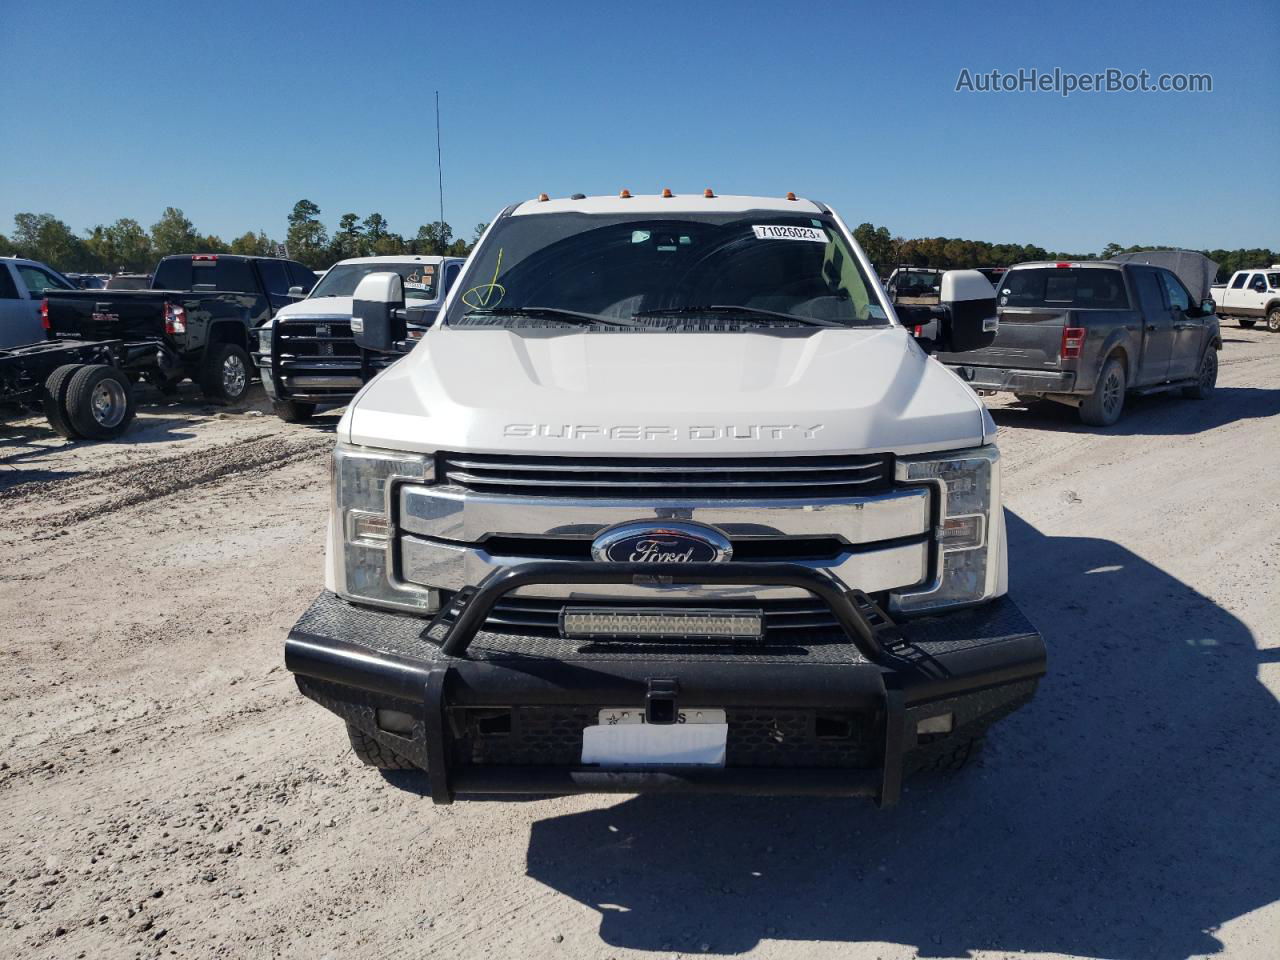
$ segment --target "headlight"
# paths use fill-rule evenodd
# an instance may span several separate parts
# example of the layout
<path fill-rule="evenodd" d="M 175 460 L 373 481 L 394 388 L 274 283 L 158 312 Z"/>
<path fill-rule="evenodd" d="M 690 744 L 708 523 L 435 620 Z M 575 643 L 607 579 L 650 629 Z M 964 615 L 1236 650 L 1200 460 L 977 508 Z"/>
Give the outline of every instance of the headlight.
<path fill-rule="evenodd" d="M 259 351 L 263 354 L 268 363 L 271 351 L 273 327 L 269 325 L 257 329 Z"/>
<path fill-rule="evenodd" d="M 430 482 L 434 477 L 433 459 L 426 455 L 395 452 L 339 443 L 334 452 L 332 482 L 333 492 L 331 546 L 342 553 L 333 566 L 338 594 L 351 600 L 425 613 L 435 612 L 439 606 L 439 592 L 410 584 L 399 578 L 396 568 L 395 525 L 393 511 L 395 486 L 399 481 Z"/>
<path fill-rule="evenodd" d="M 977 603 L 995 597 L 1003 581 L 999 567 L 1003 560 L 1003 551 L 999 549 L 1004 535 L 1000 502 L 999 452 L 993 445 L 972 450 L 898 459 L 895 467 L 898 483 L 931 483 L 938 506 L 934 539 L 935 578 L 922 590 L 894 593 L 889 600 L 892 611 L 907 614 L 921 613 Z"/>

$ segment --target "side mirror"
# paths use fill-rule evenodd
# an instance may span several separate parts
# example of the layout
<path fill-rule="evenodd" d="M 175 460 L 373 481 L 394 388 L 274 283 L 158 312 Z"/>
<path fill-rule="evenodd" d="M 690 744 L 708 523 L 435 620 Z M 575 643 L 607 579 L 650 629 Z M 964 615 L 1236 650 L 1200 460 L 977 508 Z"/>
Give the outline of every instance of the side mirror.
<path fill-rule="evenodd" d="M 1213 316 L 1216 312 L 1216 302 L 1211 298 L 1206 298 L 1200 301 L 1199 308 L 1200 316 L 1207 317 Z"/>
<path fill-rule="evenodd" d="M 949 352 L 961 352 L 984 348 L 994 342 L 998 328 L 995 287 L 978 270 L 953 270 L 943 273 L 941 282 L 940 305 L 943 309 L 940 321 L 940 348 Z"/>
<path fill-rule="evenodd" d="M 296 285 L 290 287 L 287 292 L 287 295 L 292 298 L 300 299 L 305 297 L 305 292 L 301 286 Z"/>
<path fill-rule="evenodd" d="M 361 280 L 355 290 L 351 326 L 355 341 L 363 349 L 378 352 L 392 352 L 395 343 L 406 339 L 406 330 L 402 279 L 396 272 L 371 273 Z"/>

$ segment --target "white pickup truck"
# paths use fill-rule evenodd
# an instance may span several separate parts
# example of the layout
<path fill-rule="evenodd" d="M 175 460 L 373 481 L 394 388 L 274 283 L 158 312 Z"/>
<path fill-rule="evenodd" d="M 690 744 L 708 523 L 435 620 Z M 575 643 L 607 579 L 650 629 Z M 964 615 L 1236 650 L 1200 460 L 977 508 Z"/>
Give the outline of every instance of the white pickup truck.
<path fill-rule="evenodd" d="M 870 796 L 886 807 L 897 801 L 904 772 L 962 766 L 992 723 L 1030 700 L 1046 667 L 1044 641 L 1007 595 L 1006 537 L 995 426 L 981 401 L 957 376 L 924 353 L 899 318 L 845 222 L 825 204 L 793 197 L 629 195 L 514 203 L 494 219 L 417 349 L 374 378 L 351 402 L 337 429 L 325 589 L 287 636 L 284 659 L 303 693 L 344 719 L 357 757 L 379 768 L 422 768 L 436 803 L 479 795 L 681 791 Z M 986 343 L 995 331 L 995 290 L 977 271 L 952 271 L 941 279 L 936 315 L 943 343 L 960 350 Z M 374 272 L 355 291 L 353 331 L 363 348 L 378 350 L 405 337 L 401 277 Z"/>
<path fill-rule="evenodd" d="M 1280 265 L 1274 264 L 1269 267 L 1237 271 L 1226 284 L 1212 286 L 1210 294 L 1217 304 L 1217 314 L 1222 317 L 1234 317 L 1241 327 L 1252 327 L 1260 319 L 1264 319 L 1268 330 L 1280 333 Z"/>

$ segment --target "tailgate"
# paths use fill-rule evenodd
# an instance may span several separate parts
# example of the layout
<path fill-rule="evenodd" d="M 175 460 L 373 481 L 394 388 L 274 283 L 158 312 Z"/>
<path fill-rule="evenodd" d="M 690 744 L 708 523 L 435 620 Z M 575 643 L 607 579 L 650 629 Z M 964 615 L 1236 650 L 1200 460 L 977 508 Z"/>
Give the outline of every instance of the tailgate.
<path fill-rule="evenodd" d="M 956 353 L 939 352 L 935 355 L 944 363 L 1040 370 L 1057 370 L 1060 365 L 1060 352 L 1063 328 L 1067 325 L 1070 311 L 1056 309 L 1004 307 L 999 310 L 999 327 L 994 341 L 986 348 Z"/>
<path fill-rule="evenodd" d="M 164 333 L 164 307 L 167 297 L 166 291 L 85 291 L 63 294 L 49 298 L 49 321 L 52 334 L 59 337 L 76 337 L 88 340 L 117 339 L 135 341 L 162 337 Z"/>

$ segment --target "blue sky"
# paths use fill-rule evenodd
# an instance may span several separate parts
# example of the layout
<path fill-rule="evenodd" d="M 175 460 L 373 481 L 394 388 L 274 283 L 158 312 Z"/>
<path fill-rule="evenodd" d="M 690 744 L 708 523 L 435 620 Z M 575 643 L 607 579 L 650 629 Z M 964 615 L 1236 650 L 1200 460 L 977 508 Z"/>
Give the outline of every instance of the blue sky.
<path fill-rule="evenodd" d="M 878 4 L 779 2 L 510 3 L 342 2 L 77 3 L 0 1 L 7 26 L 0 40 L 0 232 L 9 233 L 17 211 L 52 212 L 78 230 L 128 215 L 149 226 L 167 204 L 181 207 L 201 231 L 229 238 L 251 228 L 281 239 L 288 210 L 302 196 L 317 202 L 330 229 L 343 212 L 381 212 L 401 234 L 437 218 L 433 91 L 440 90 L 444 132 L 445 217 L 463 237 L 507 203 L 535 195 L 673 190 L 805 195 L 832 203 L 852 225 L 868 219 L 903 236 L 944 235 L 1086 252 L 1110 242 L 1280 248 L 1280 69 L 1280 14 L 1267 2 L 1159 3 L 982 4 L 967 14 L 951 3 Z M 959 72 L 1056 67 L 1082 74 L 1107 69 L 1210 73 L 1212 94 L 956 94 Z"/>

